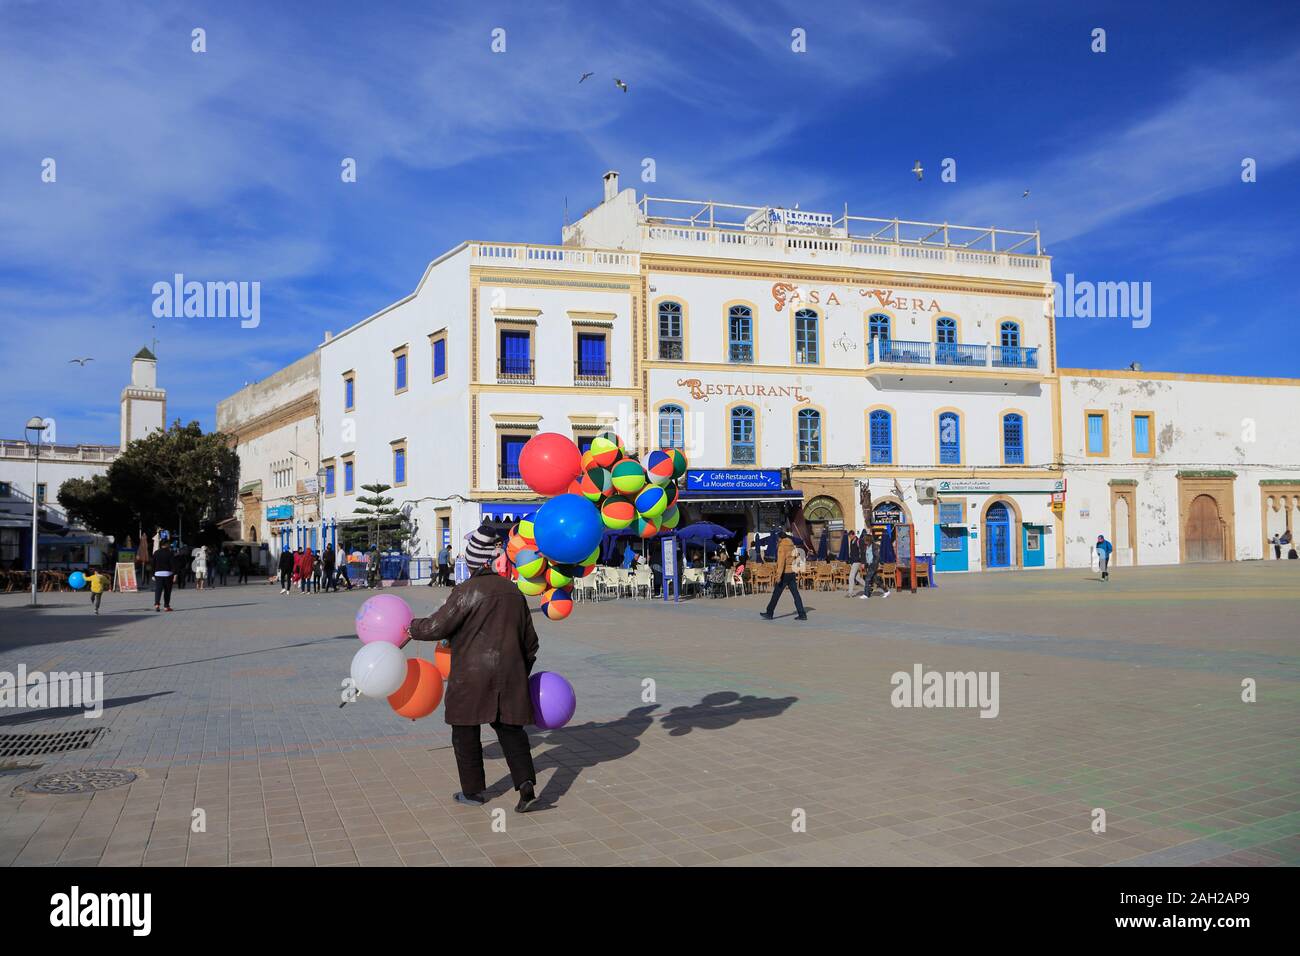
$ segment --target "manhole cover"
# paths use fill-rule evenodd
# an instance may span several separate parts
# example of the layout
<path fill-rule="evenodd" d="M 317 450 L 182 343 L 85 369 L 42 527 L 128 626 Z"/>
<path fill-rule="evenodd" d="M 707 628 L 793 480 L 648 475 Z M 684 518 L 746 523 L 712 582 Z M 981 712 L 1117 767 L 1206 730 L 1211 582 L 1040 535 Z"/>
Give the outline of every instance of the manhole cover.
<path fill-rule="evenodd" d="M 130 771 L 99 769 L 97 770 L 77 770 L 47 775 L 22 785 L 19 789 L 32 793 L 55 794 L 84 793 L 111 789 L 129 784 L 137 779 L 137 774 Z"/>
<path fill-rule="evenodd" d="M 20 757 L 55 754 L 88 748 L 93 745 L 104 731 L 102 727 L 93 729 L 50 733 L 0 734 L 0 757 Z"/>

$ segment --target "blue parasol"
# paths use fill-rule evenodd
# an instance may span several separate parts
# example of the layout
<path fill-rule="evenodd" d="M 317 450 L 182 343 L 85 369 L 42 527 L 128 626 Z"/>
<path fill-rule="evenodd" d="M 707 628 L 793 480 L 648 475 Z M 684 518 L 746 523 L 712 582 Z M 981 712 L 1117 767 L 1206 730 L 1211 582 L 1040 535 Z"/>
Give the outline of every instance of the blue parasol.
<path fill-rule="evenodd" d="M 824 561 L 827 559 L 829 550 L 828 529 L 823 529 L 817 548 L 817 560 Z"/>
<path fill-rule="evenodd" d="M 734 532 L 726 528 L 710 522 L 702 521 L 678 528 L 676 532 L 678 539 L 685 544 L 706 544 L 713 541 L 720 541 L 734 537 Z"/>

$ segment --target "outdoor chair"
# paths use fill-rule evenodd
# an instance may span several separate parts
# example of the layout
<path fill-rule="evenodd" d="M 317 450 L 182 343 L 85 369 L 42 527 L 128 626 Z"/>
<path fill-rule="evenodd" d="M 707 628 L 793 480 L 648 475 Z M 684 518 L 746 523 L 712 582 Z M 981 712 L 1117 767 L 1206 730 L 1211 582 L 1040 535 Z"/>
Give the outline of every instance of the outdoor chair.
<path fill-rule="evenodd" d="M 649 566 L 641 565 L 636 568 L 632 576 L 633 598 L 643 597 L 648 600 L 652 597 L 653 581 L 653 575 Z"/>
<path fill-rule="evenodd" d="M 897 563 L 890 563 L 880 565 L 879 572 L 882 586 L 891 591 L 899 589 L 899 577 Z"/>

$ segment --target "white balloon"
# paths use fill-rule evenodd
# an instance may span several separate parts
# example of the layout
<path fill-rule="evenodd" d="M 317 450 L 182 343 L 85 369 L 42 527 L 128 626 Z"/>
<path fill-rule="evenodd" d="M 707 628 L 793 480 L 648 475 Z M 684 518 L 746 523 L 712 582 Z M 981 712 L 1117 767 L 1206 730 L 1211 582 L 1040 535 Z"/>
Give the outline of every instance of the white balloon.
<path fill-rule="evenodd" d="M 357 689 L 364 697 L 385 698 L 396 692 L 403 684 L 407 675 L 406 658 L 401 649 L 390 643 L 381 640 L 363 645 L 352 660 L 350 672 Z"/>

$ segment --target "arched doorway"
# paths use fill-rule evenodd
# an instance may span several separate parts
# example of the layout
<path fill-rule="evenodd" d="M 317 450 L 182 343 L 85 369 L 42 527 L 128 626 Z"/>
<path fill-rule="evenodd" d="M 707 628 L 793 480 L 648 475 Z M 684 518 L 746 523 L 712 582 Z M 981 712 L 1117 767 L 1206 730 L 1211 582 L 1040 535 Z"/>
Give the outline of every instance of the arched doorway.
<path fill-rule="evenodd" d="M 990 506 L 985 515 L 985 567 L 990 568 L 1010 567 L 1012 563 L 1012 530 L 1014 524 L 1010 510 L 1004 502 L 998 500 Z"/>
<path fill-rule="evenodd" d="M 248 540 L 254 542 L 258 540 L 257 533 L 258 535 L 257 526 L 255 525 L 249 525 L 249 536 Z"/>
<path fill-rule="evenodd" d="M 1223 544 L 1223 530 L 1217 501 L 1211 495 L 1201 494 L 1193 499 L 1188 509 L 1185 540 L 1186 546 L 1186 561 L 1193 562 L 1223 561 L 1225 558 Z"/>
<path fill-rule="evenodd" d="M 827 534 L 829 556 L 833 558 L 838 552 L 840 539 L 844 533 L 843 512 L 839 503 L 835 498 L 823 495 L 812 498 L 804 507 L 803 514 L 812 538 L 810 546 L 819 550 L 822 535 Z"/>

